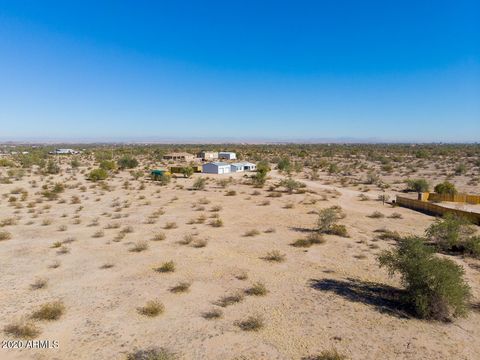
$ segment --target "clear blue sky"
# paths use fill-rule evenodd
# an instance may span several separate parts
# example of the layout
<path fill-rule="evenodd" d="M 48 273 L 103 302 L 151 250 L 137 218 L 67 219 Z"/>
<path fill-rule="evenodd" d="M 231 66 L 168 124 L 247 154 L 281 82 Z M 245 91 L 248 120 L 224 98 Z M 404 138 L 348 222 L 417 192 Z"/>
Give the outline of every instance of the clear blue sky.
<path fill-rule="evenodd" d="M 127 139 L 150 137 L 253 138 L 292 139 L 348 137 L 422 141 L 480 141 L 480 1 L 360 1 L 356 0 L 294 1 L 239 0 L 235 1 L 45 1 L 0 0 L 0 138 L 96 138 L 105 137 Z"/>

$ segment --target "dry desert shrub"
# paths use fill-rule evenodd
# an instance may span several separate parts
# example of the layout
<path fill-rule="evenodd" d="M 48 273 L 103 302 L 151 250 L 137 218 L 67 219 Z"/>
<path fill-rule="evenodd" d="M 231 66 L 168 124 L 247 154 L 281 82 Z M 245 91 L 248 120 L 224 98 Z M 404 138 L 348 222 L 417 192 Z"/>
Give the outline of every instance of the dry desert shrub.
<path fill-rule="evenodd" d="M 252 315 L 243 320 L 236 322 L 235 325 L 237 325 L 241 329 L 245 331 L 258 331 L 262 328 L 264 327 L 264 321 L 262 317 L 258 315 Z"/>
<path fill-rule="evenodd" d="M 144 240 L 138 240 L 134 245 L 129 251 L 134 252 L 141 252 L 147 250 L 149 247 L 148 242 Z"/>
<path fill-rule="evenodd" d="M 236 279 L 241 280 L 247 280 L 248 278 L 248 274 L 244 271 L 241 272 L 235 276 Z"/>
<path fill-rule="evenodd" d="M 99 230 L 95 232 L 92 236 L 94 238 L 100 238 L 104 236 L 105 234 L 103 230 Z"/>
<path fill-rule="evenodd" d="M 222 297 L 216 302 L 215 301 L 215 305 L 223 307 L 226 307 L 240 302 L 244 300 L 244 295 L 241 293 L 237 293 L 230 295 L 226 295 Z"/>
<path fill-rule="evenodd" d="M 301 360 L 347 360 L 347 358 L 345 355 L 341 354 L 335 349 L 331 350 L 326 350 L 322 351 L 319 355 L 305 357 Z"/>
<path fill-rule="evenodd" d="M 268 292 L 267 288 L 266 287 L 263 283 L 259 282 L 256 282 L 249 288 L 245 290 L 245 294 L 248 295 L 259 296 L 263 296 L 267 294 Z"/>
<path fill-rule="evenodd" d="M 198 239 L 193 241 L 192 246 L 195 248 L 202 248 L 207 246 L 208 242 L 208 240 L 206 239 Z"/>
<path fill-rule="evenodd" d="M 223 221 L 219 218 L 217 218 L 215 219 L 211 221 L 210 221 L 209 225 L 211 225 L 213 227 L 222 227 L 223 225 Z"/>
<path fill-rule="evenodd" d="M 12 218 L 6 218 L 1 220 L 0 223 L 0 227 L 11 226 L 15 225 L 17 224 L 17 220 L 15 218 L 11 217 Z"/>
<path fill-rule="evenodd" d="M 137 309 L 140 314 L 145 316 L 152 317 L 158 316 L 160 314 L 164 312 L 164 306 L 160 301 L 156 300 L 150 300 L 144 306 Z"/>
<path fill-rule="evenodd" d="M 371 214 L 367 215 L 367 217 L 375 219 L 382 218 L 386 217 L 385 216 L 384 214 L 378 211 L 375 211 Z"/>
<path fill-rule="evenodd" d="M 57 254 L 60 255 L 68 254 L 70 251 L 70 249 L 66 246 L 62 245 L 57 251 Z"/>
<path fill-rule="evenodd" d="M 37 337 L 41 332 L 39 328 L 33 323 L 25 319 L 21 319 L 14 322 L 5 326 L 3 330 L 5 334 L 12 336 L 15 338 L 27 339 L 31 339 Z"/>
<path fill-rule="evenodd" d="M 58 320 L 62 316 L 65 311 L 65 305 L 60 301 L 53 302 L 47 303 L 43 305 L 31 315 L 31 318 L 37 320 L 45 320 L 49 321 Z"/>
<path fill-rule="evenodd" d="M 30 285 L 30 289 L 35 290 L 42 289 L 46 287 L 47 285 L 47 281 L 46 279 L 38 278 L 40 279 L 37 279 Z"/>
<path fill-rule="evenodd" d="M 188 292 L 191 285 L 191 283 L 187 282 L 181 282 L 176 285 L 170 288 L 170 292 L 175 293 L 181 293 Z"/>
<path fill-rule="evenodd" d="M 167 222 L 164 227 L 164 229 L 168 230 L 169 229 L 174 229 L 178 227 L 176 223 L 174 222 Z"/>
<path fill-rule="evenodd" d="M 0 231 L 0 241 L 8 240 L 12 238 L 11 233 L 10 233 L 6 231 Z"/>
<path fill-rule="evenodd" d="M 137 350 L 133 352 L 128 354 L 126 359 L 129 360 L 175 360 L 179 358 L 176 355 L 176 354 L 164 348 L 153 347 L 145 349 Z"/>
<path fill-rule="evenodd" d="M 286 255 L 281 253 L 277 250 L 273 250 L 269 252 L 263 257 L 264 260 L 272 262 L 281 262 L 285 261 Z"/>
<path fill-rule="evenodd" d="M 209 320 L 214 319 L 218 319 L 223 317 L 223 312 L 219 309 L 212 309 L 212 310 L 205 312 L 202 315 L 202 317 Z"/>
<path fill-rule="evenodd" d="M 174 272 L 175 270 L 175 263 L 172 261 L 167 261 L 169 262 L 165 262 L 160 266 L 153 269 L 157 272 L 163 273 Z"/>
<path fill-rule="evenodd" d="M 155 234 L 154 235 L 152 238 L 153 241 L 162 241 L 166 239 L 166 237 L 165 233 L 161 232 L 159 232 Z"/>
<path fill-rule="evenodd" d="M 392 213 L 389 217 L 388 215 L 388 218 L 395 219 L 401 219 L 403 218 L 402 214 L 396 212 Z"/>
<path fill-rule="evenodd" d="M 256 236 L 260 234 L 260 233 L 261 232 L 256 229 L 251 229 L 253 230 L 249 230 L 246 232 L 244 234 L 245 237 L 252 237 Z"/>

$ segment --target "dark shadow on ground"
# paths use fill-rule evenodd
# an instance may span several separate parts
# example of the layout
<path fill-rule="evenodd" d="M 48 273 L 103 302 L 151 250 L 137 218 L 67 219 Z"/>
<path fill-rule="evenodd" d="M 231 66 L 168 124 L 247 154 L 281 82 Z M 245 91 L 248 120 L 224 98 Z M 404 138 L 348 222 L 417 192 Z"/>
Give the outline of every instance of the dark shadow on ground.
<path fill-rule="evenodd" d="M 350 301 L 363 303 L 372 307 L 379 312 L 402 318 L 409 318 L 413 316 L 411 310 L 402 300 L 405 291 L 386 285 L 377 283 L 365 282 L 358 279 L 349 278 L 345 280 L 329 279 L 323 279 L 319 280 L 315 279 L 310 279 L 310 286 L 314 289 L 326 292 L 332 292 Z"/>

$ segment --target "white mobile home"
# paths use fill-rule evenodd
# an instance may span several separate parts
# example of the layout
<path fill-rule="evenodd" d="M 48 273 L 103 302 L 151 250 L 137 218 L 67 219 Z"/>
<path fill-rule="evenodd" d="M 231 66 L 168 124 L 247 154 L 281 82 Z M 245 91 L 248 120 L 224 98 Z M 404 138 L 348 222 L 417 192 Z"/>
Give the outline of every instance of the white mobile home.
<path fill-rule="evenodd" d="M 202 173 L 217 174 L 223 174 L 230 173 L 231 169 L 230 164 L 225 163 L 221 162 L 212 162 L 210 163 L 204 164 L 202 167 Z"/>
<path fill-rule="evenodd" d="M 236 160 L 236 153 L 234 152 L 220 152 L 219 151 L 218 156 L 221 159 L 232 160 Z"/>
<path fill-rule="evenodd" d="M 252 171 L 256 170 L 256 165 L 252 163 L 248 162 L 237 162 L 239 163 L 235 163 L 231 164 L 231 171 L 234 172 Z"/>

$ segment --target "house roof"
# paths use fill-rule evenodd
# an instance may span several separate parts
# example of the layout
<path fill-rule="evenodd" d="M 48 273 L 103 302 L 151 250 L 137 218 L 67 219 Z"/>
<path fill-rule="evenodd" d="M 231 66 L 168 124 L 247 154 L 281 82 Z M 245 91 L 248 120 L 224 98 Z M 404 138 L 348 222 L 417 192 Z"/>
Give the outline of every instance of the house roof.
<path fill-rule="evenodd" d="M 193 156 L 195 155 L 185 152 L 173 152 L 175 153 L 170 153 L 163 155 L 166 156 L 170 156 L 179 157 L 186 156 L 184 157 L 189 156 Z"/>
<path fill-rule="evenodd" d="M 229 164 L 228 163 L 220 162 L 212 162 L 204 165 L 212 164 L 218 166 L 229 166 Z"/>

